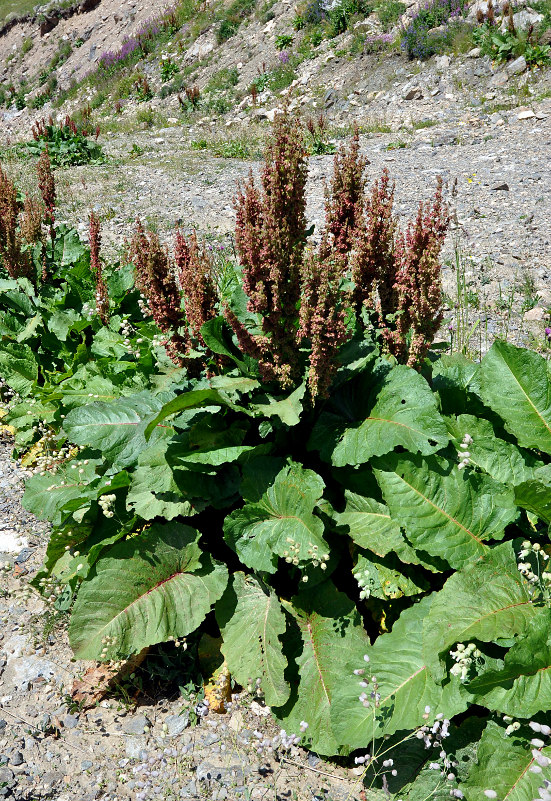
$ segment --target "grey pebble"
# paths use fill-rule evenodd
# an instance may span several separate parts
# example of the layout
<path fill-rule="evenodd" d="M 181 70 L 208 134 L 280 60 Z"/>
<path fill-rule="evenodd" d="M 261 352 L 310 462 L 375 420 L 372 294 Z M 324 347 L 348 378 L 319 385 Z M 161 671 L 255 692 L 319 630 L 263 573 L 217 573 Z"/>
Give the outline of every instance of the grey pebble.
<path fill-rule="evenodd" d="M 6 767 L 0 767 L 0 785 L 11 785 L 14 779 L 14 775 L 13 771 Z"/>
<path fill-rule="evenodd" d="M 189 710 L 185 710 L 181 715 L 171 715 L 166 718 L 164 722 L 168 726 L 167 737 L 175 737 L 182 733 L 189 725 Z"/>
<path fill-rule="evenodd" d="M 123 730 L 126 734 L 137 735 L 143 735 L 145 726 L 151 726 L 149 721 L 145 715 L 138 715 L 138 716 L 129 718 L 129 719 L 124 721 L 123 726 Z"/>

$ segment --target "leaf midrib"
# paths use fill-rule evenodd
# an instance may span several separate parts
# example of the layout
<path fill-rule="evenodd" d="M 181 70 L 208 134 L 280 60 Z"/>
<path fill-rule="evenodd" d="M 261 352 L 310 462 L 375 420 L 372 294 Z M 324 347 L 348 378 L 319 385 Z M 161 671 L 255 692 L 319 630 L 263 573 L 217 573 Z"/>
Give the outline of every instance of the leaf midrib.
<path fill-rule="evenodd" d="M 487 545 L 465 526 L 443 509 L 435 504 L 431 499 L 426 496 L 415 487 L 408 482 L 403 476 L 396 474 L 400 480 L 421 498 L 450 521 L 455 524 L 483 547 L 483 548 L 488 549 Z"/>
<path fill-rule="evenodd" d="M 535 405 L 517 377 L 515 373 L 508 363 L 504 360 L 506 366 L 509 370 L 511 375 L 528 402 L 528 403 L 533 409 L 536 415 L 541 421 L 551 436 L 551 426 L 549 426 L 543 416 L 543 415 Z"/>
<path fill-rule="evenodd" d="M 365 418 L 364 423 L 371 421 L 383 423 L 386 423 L 400 427 L 404 427 L 410 431 L 420 435 L 428 439 L 428 435 L 424 432 L 410 425 L 397 421 L 393 419 L 368 416 L 370 417 Z M 436 439 L 438 435 L 432 436 L 430 437 Z"/>
<path fill-rule="evenodd" d="M 329 707 L 331 704 L 331 700 L 329 694 L 323 675 L 316 645 L 313 626 L 309 618 L 306 622 L 307 628 L 312 650 L 315 665 L 318 672 L 319 679 Z"/>
<path fill-rule="evenodd" d="M 420 668 L 410 675 L 399 685 L 383 699 L 381 699 L 381 703 L 385 703 L 399 692 L 406 684 L 414 679 L 418 675 L 425 670 L 427 670 L 427 666 L 423 664 Z"/>
<path fill-rule="evenodd" d="M 105 624 L 101 629 L 97 630 L 94 636 L 97 638 L 101 633 L 108 629 L 121 617 L 128 614 L 128 610 L 135 604 L 143 600 L 152 592 L 156 590 L 160 587 L 184 575 L 194 576 L 196 578 L 202 581 L 202 577 L 196 574 L 186 572 L 185 568 L 178 571 L 155 585 L 129 603 Z M 208 589 L 205 584 L 205 586 L 208 592 Z M 189 564 L 189 560 L 186 564 Z"/>
<path fill-rule="evenodd" d="M 485 619 L 504 611 L 528 604 L 530 605 L 532 603 L 530 599 L 527 599 L 514 604 L 510 604 L 506 606 L 499 608 L 481 616 L 469 624 L 467 628 L 463 630 L 463 635 L 466 635 L 474 626 L 478 624 Z"/>

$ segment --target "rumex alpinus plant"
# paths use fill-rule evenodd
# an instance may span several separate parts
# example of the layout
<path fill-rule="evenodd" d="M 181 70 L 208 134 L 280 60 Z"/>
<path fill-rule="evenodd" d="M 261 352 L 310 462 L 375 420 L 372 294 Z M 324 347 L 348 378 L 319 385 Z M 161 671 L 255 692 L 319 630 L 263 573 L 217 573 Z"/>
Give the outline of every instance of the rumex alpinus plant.
<path fill-rule="evenodd" d="M 33 139 L 21 146 L 27 154 L 40 155 L 47 146 L 51 163 L 55 166 L 76 165 L 101 161 L 103 157 L 101 147 L 97 141 L 100 133 L 100 126 L 92 127 L 90 118 L 91 112 L 90 106 L 80 110 L 77 118 L 73 118 L 68 115 L 58 123 L 54 122 L 53 118 L 37 120 L 32 129 Z"/>
<path fill-rule="evenodd" d="M 103 324 L 107 326 L 109 319 L 109 301 L 107 289 L 104 278 L 100 257 L 101 233 L 100 220 L 94 212 L 91 211 L 89 221 L 90 266 L 96 285 L 96 308 L 98 316 Z"/>
<path fill-rule="evenodd" d="M 255 687 L 282 729 L 270 742 L 258 742 L 258 749 L 294 749 L 298 745 L 355 762 L 359 781 L 379 799 L 463 798 L 468 801 L 547 801 L 551 779 L 551 381 L 548 362 L 542 356 L 498 340 L 478 364 L 462 356 L 424 355 L 439 319 L 439 252 L 446 225 L 440 191 L 401 235 L 392 215 L 393 188 L 386 174 L 368 194 L 358 191 L 364 176 L 356 143 L 343 149 L 337 161 L 319 247 L 306 246 L 303 171 L 298 150 L 293 163 L 300 192 L 288 188 L 274 142 L 269 152 L 266 187 L 241 192 L 242 281 L 237 267 L 214 301 L 208 259 L 194 238 L 176 237 L 176 257 L 138 225 L 131 250 L 133 261 L 102 268 L 112 307 L 115 311 L 106 327 L 96 305 L 96 283 L 88 264 L 98 264 L 99 232 L 91 233 L 91 251 L 58 222 L 50 285 L 30 293 L 26 281 L 0 281 L 0 374 L 11 395 L 7 421 L 16 431 L 16 454 L 40 443 L 42 452 L 23 502 L 31 512 L 53 523 L 44 567 L 32 584 L 60 608 L 70 609 L 69 639 L 77 659 L 124 660 L 145 648 L 187 637 L 186 658 L 193 662 L 204 632 L 221 642 L 220 651 L 235 684 Z M 266 235 L 280 236 L 264 215 L 298 197 L 299 224 L 287 220 L 268 264 L 292 271 L 299 288 L 294 308 L 286 308 L 294 369 L 268 375 L 260 360 L 285 365 L 273 332 L 284 323 L 258 259 Z M 277 260 L 279 242 L 298 241 L 294 263 Z M 385 326 L 403 342 L 399 364 L 391 352 L 393 338 L 380 333 Z M 206 358 L 202 374 L 194 375 L 202 347 L 225 359 Z M 196 270 L 204 286 L 193 298 L 192 271 Z M 285 154 L 292 148 L 286 136 L 275 134 Z M 280 314 L 263 330 L 263 313 Z"/>
<path fill-rule="evenodd" d="M 244 188 L 240 188 L 236 200 L 236 244 L 243 271 L 243 287 L 248 299 L 248 309 L 261 317 L 262 335 L 257 336 L 248 334 L 232 310 L 227 309 L 226 316 L 241 343 L 258 362 L 264 380 L 276 380 L 284 389 L 293 386 L 299 378 L 299 367 L 296 345 L 296 324 L 300 293 L 300 277 L 306 239 L 305 190 L 307 168 L 306 153 L 302 135 L 292 115 L 284 114 L 276 119 L 274 137 L 266 152 L 266 161 L 261 180 L 262 189 L 258 190 L 251 175 Z"/>
<path fill-rule="evenodd" d="M 0 264 L 3 265 L 10 277 L 15 278 L 24 277 L 35 283 L 34 267 L 25 245 L 40 241 L 43 209 L 29 194 L 26 195 L 22 214 L 17 198 L 17 191 L 15 185 L 3 171 L 0 166 Z"/>
<path fill-rule="evenodd" d="M 204 324 L 215 317 L 217 312 L 218 295 L 214 275 L 212 262 L 205 248 L 199 245 L 194 231 L 190 237 L 188 242 L 179 229 L 175 236 L 174 255 L 177 276 L 182 290 L 187 322 L 193 339 L 201 344 L 205 344 L 200 330 Z"/>
<path fill-rule="evenodd" d="M 154 232 L 147 233 L 138 219 L 130 245 L 129 254 L 136 268 L 136 286 L 146 298 L 149 311 L 161 332 L 168 336 L 164 342 L 169 356 L 175 364 L 182 365 L 189 348 L 189 337 L 184 333 L 185 317 L 181 307 L 181 297 L 168 251 L 161 246 L 158 235 Z"/>

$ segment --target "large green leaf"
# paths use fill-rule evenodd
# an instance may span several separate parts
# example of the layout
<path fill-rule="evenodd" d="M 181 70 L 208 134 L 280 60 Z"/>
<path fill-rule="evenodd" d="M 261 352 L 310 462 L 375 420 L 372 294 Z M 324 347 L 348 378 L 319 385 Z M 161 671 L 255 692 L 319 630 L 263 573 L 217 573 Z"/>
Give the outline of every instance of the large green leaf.
<path fill-rule="evenodd" d="M 223 638 L 222 650 L 231 673 L 242 686 L 260 679 L 267 706 L 283 706 L 289 697 L 290 688 L 284 676 L 287 660 L 283 653 L 280 637 L 286 630 L 285 616 L 277 597 L 273 591 L 253 577 L 238 572 L 233 575 L 232 581 L 216 607 L 216 615 Z"/>
<path fill-rule="evenodd" d="M 293 559 L 302 566 L 313 561 L 317 552 L 320 557 L 328 553 L 328 546 L 323 538 L 324 526 L 320 518 L 315 515 L 314 511 L 323 494 L 324 482 L 315 472 L 302 468 L 299 464 L 292 462 L 280 471 L 258 502 L 247 504 L 227 517 L 224 524 L 225 537 L 246 565 L 256 570 L 275 572 L 278 556 Z"/>
<path fill-rule="evenodd" d="M 551 453 L 551 374 L 549 361 L 533 351 L 517 347 L 502 340 L 493 344 L 491 349 L 483 358 L 480 370 L 480 394 L 485 403 L 501 416 L 505 423 L 507 430 L 514 434 L 520 445 Z"/>
<path fill-rule="evenodd" d="M 535 479 L 526 481 L 515 487 L 515 503 L 528 511 L 532 512 L 545 521 L 551 523 L 551 482 L 546 475 L 546 481 L 542 481 Z"/>
<path fill-rule="evenodd" d="M 456 414 L 463 412 L 470 411 L 474 401 L 478 406 L 482 406 L 479 400 L 470 394 L 477 381 L 478 365 L 460 353 L 450 355 L 444 354 L 432 364 L 432 387 L 438 394 L 441 402 L 443 414 Z"/>
<path fill-rule="evenodd" d="M 505 727 L 491 720 L 487 725 L 479 744 L 477 754 L 477 763 L 471 770 L 467 779 L 460 784 L 467 801 L 486 801 L 487 797 L 484 791 L 493 791 L 500 801 L 532 801 L 539 796 L 538 788 L 543 785 L 543 778 L 548 778 L 548 771 L 533 773 L 531 767 L 538 767 L 537 754 L 551 758 L 551 746 L 540 749 L 534 749 L 529 742 L 533 733 L 527 726 L 511 735 L 505 734 Z"/>
<path fill-rule="evenodd" d="M 198 546 L 199 533 L 189 527 L 172 523 L 163 525 L 156 524 L 146 532 L 114 545 L 107 555 L 98 561 L 90 576 L 82 585 L 77 596 L 69 629 L 70 642 L 76 656 L 83 659 L 99 659 L 106 644 L 104 658 L 110 659 L 138 652 L 149 645 L 165 641 L 170 637 L 182 637 L 195 630 L 224 592 L 228 575 L 225 567 L 212 561 L 208 555 L 202 554 Z"/>
<path fill-rule="evenodd" d="M 424 628 L 424 652 L 427 663 L 435 673 L 440 673 L 439 657 L 445 658 L 450 649 L 457 643 L 466 643 L 476 640 L 487 642 L 500 638 L 509 638 L 524 634 L 536 612 L 528 583 L 519 575 L 513 543 L 508 542 L 491 549 L 483 557 L 470 563 L 449 578 L 440 592 L 436 594 Z"/>
<path fill-rule="evenodd" d="M 506 441 L 497 436 L 492 425 L 488 420 L 465 414 L 454 418 L 447 418 L 446 423 L 458 449 L 467 433 L 473 440 L 468 447 L 471 465 L 479 468 L 498 481 L 513 486 L 534 477 L 534 469 L 543 464 L 528 451 L 524 451 L 512 443 Z"/>
<path fill-rule="evenodd" d="M 379 556 L 384 556 L 393 551 L 397 554 L 403 562 L 418 563 L 419 561 L 414 549 L 407 543 L 401 531 L 399 523 L 391 517 L 388 507 L 371 498 L 347 490 L 345 491 L 346 505 L 345 510 L 341 513 L 333 515 L 339 526 L 346 527 L 351 538 L 361 547 L 372 551 Z"/>
<path fill-rule="evenodd" d="M 0 378 L 4 379 L 10 387 L 20 394 L 25 396 L 29 394 L 38 377 L 38 365 L 36 357 L 29 345 L 12 342 L 0 343 Z"/>
<path fill-rule="evenodd" d="M 168 417 L 186 410 L 199 408 L 212 405 L 226 406 L 232 409 L 243 411 L 245 410 L 235 402 L 235 393 L 245 386 L 245 391 L 250 391 L 251 385 L 256 384 L 252 379 L 244 378 L 234 379 L 234 383 L 230 389 L 225 381 L 224 389 L 206 388 L 196 389 L 181 394 L 164 404 L 154 419 L 150 421 L 145 431 L 146 440 L 150 437 L 155 429 Z"/>
<path fill-rule="evenodd" d="M 468 689 L 475 697 L 475 701 L 488 708 L 519 718 L 530 718 L 538 712 L 551 710 L 551 610 L 545 608 L 539 610 L 535 616 L 529 623 L 526 633 L 513 645 L 505 656 L 503 669 L 488 672 L 476 678 L 469 684 Z"/>
<path fill-rule="evenodd" d="M 350 663 L 363 664 L 363 656 L 367 651 L 369 641 L 361 623 L 360 617 L 350 599 L 342 593 L 338 592 L 330 580 L 325 583 L 302 593 L 286 606 L 298 626 L 300 636 L 295 661 L 298 672 L 297 682 L 290 700 L 284 708 L 272 710 L 287 732 L 299 734 L 300 723 L 304 720 L 308 725 L 306 736 L 311 738 L 311 747 L 319 754 L 334 754 L 346 740 L 333 734 L 331 710 L 333 700 L 342 684 L 344 666 Z"/>
<path fill-rule="evenodd" d="M 157 413 L 162 404 L 162 399 L 147 392 L 132 396 L 120 398 L 110 403 L 100 401 L 71 410 L 64 420 L 64 429 L 71 441 L 79 445 L 87 445 L 102 451 L 104 458 L 111 462 L 110 469 L 116 471 L 135 463 L 141 451 L 146 447 L 145 430 L 152 416 Z M 155 429 L 156 436 L 160 438 L 173 435 L 172 427 L 158 425 Z"/>
<path fill-rule="evenodd" d="M 251 408 L 255 416 L 278 417 L 283 424 L 290 427 L 298 425 L 303 408 L 302 402 L 306 391 L 306 384 L 303 383 L 285 398 L 278 400 L 271 398 L 263 399 L 259 398 L 256 403 L 252 404 Z"/>
<path fill-rule="evenodd" d="M 248 425 L 242 420 L 230 424 L 223 415 L 204 414 L 200 416 L 197 422 L 192 421 L 188 429 L 175 437 L 171 446 L 171 454 L 175 463 L 186 466 L 198 465 L 210 469 L 225 464 L 237 461 L 246 455 L 250 456 L 260 448 L 261 452 L 270 450 L 269 444 L 259 446 L 242 444 L 247 433 Z M 179 420 L 175 420 L 175 426 Z"/>
<path fill-rule="evenodd" d="M 70 309 L 62 311 L 55 311 L 51 316 L 48 322 L 48 329 L 57 336 L 60 341 L 66 341 L 69 332 L 77 321 L 84 327 L 89 325 L 89 321 L 85 320 L 74 310 Z"/>
<path fill-rule="evenodd" d="M 374 597 L 384 600 L 395 599 L 405 596 L 416 595 L 430 588 L 427 579 L 416 569 L 402 565 L 394 554 L 390 554 L 383 558 L 378 557 L 371 554 L 359 553 L 352 573 L 365 597 Z"/>
<path fill-rule="evenodd" d="M 338 740 L 353 748 L 364 748 L 374 739 L 400 731 L 410 730 L 424 723 L 425 707 L 430 706 L 431 722 L 440 713 L 449 718 L 465 709 L 469 698 L 455 678 L 444 686 L 437 684 L 430 675 L 423 653 L 423 623 L 428 613 L 434 596 L 429 596 L 403 612 L 394 625 L 391 632 L 378 637 L 373 646 L 368 646 L 365 652 L 369 658 L 368 666 L 361 657 L 357 662 L 347 664 L 348 676 L 342 680 L 335 694 L 332 712 L 332 725 Z M 374 691 L 371 676 L 376 676 L 380 698 L 378 708 L 374 704 L 370 694 Z M 355 669 L 364 671 L 364 675 L 353 675 Z M 360 697 L 363 693 L 366 697 L 365 706 Z"/>
<path fill-rule="evenodd" d="M 158 516 L 170 520 L 180 515 L 185 516 L 190 516 L 204 510 L 205 504 L 198 496 L 190 495 L 182 490 L 177 481 L 179 472 L 174 470 L 167 460 L 166 451 L 166 442 L 161 441 L 145 448 L 138 457 L 138 463 L 132 475 L 132 483 L 127 498 L 128 507 L 145 520 L 151 520 Z"/>
<path fill-rule="evenodd" d="M 59 525 L 70 511 L 89 508 L 92 502 L 97 496 L 96 486 L 100 480 L 96 473 L 96 469 L 102 462 L 98 459 L 89 459 L 77 464 L 77 459 L 67 463 L 54 474 L 48 473 L 44 475 L 36 474 L 27 481 L 22 502 L 23 506 L 39 518 L 48 520 L 55 525 Z"/>
<path fill-rule="evenodd" d="M 444 446 L 450 440 L 445 424 L 437 408 L 436 397 L 423 377 L 413 369 L 400 365 L 389 369 L 385 364 L 383 376 L 373 386 L 373 376 L 367 375 L 344 387 L 336 396 L 313 430 L 310 446 L 320 450 L 324 456 L 332 449 L 331 460 L 335 466 L 353 465 L 365 463 L 373 456 L 386 454 L 399 446 L 408 451 L 430 454 Z"/>
<path fill-rule="evenodd" d="M 409 540 L 415 548 L 447 561 L 453 568 L 459 568 L 468 560 L 484 554 L 488 549 L 486 540 L 502 537 L 506 525 L 516 518 L 518 511 L 513 502 L 512 492 L 490 478 L 470 471 L 460 471 L 455 464 L 434 456 L 425 458 L 403 454 L 391 454 L 374 462 L 376 476 L 393 518 L 404 526 Z"/>

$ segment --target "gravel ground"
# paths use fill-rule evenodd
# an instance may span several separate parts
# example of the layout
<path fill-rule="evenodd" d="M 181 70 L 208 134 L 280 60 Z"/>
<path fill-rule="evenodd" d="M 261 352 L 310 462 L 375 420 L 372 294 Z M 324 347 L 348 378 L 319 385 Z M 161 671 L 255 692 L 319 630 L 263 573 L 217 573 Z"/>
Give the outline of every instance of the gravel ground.
<path fill-rule="evenodd" d="M 10 458 L 11 444 L 6 438 L 0 441 L 0 559 L 5 566 L 0 573 L 0 769 L 0 797 L 36 801 L 41 798 L 63 801 L 179 799 L 301 801 L 355 801 L 361 788 L 352 770 L 337 767 L 297 748 L 270 750 L 270 744 L 279 733 L 266 708 L 245 692 L 233 700 L 231 711 L 219 715 L 180 697 L 178 692 L 167 693 L 154 687 L 133 699 L 110 696 L 85 713 L 69 700 L 72 685 L 91 664 L 73 663 L 65 629 L 66 616 L 54 613 L 35 592 L 29 592 L 28 583 L 41 565 L 49 528 L 20 507 L 24 473 Z M 193 725 L 197 712 L 205 714 Z"/>

